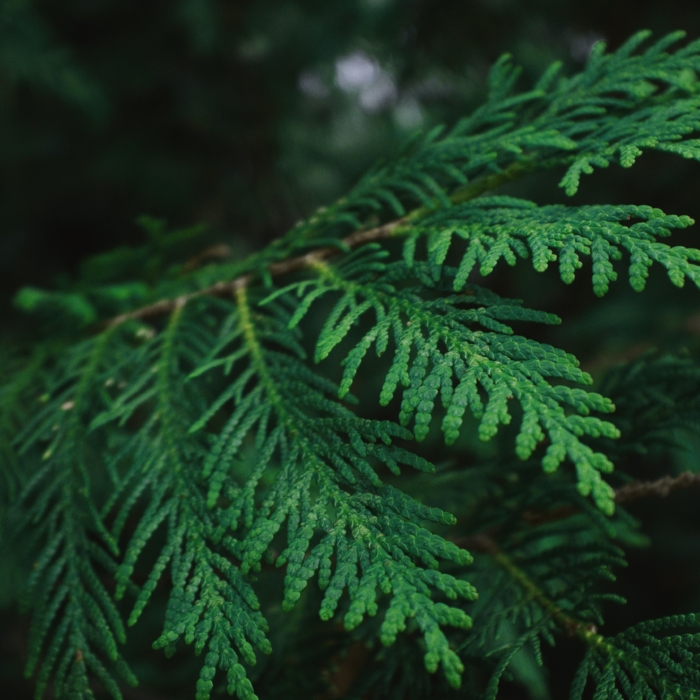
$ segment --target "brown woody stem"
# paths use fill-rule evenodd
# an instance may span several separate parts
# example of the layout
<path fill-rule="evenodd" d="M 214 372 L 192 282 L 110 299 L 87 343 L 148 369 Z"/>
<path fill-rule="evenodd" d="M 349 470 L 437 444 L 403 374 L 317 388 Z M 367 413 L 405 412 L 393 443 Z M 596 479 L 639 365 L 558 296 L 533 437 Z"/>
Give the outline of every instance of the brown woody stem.
<path fill-rule="evenodd" d="M 407 215 L 393 221 L 369 229 L 357 231 L 338 241 L 338 245 L 322 247 L 305 254 L 271 264 L 266 268 L 270 278 L 305 269 L 346 249 L 351 249 L 364 244 L 393 236 L 411 227 L 413 221 L 422 217 L 431 210 L 427 207 L 421 207 Z M 195 298 L 205 296 L 215 296 L 222 297 L 234 295 L 237 290 L 250 284 L 256 277 L 256 273 L 248 273 L 228 281 L 220 281 L 206 288 L 172 299 L 164 299 L 114 317 L 106 322 L 103 327 L 110 328 L 131 319 L 143 320 L 169 314 L 181 305 Z M 526 163 L 517 162 L 499 172 L 475 180 L 455 191 L 450 198 L 454 204 L 464 203 L 500 186 L 526 173 L 534 167 L 534 161 Z M 539 167 L 549 167 L 550 163 L 540 163 Z"/>
<path fill-rule="evenodd" d="M 408 217 L 404 217 L 374 228 L 356 232 L 338 241 L 338 245 L 319 248 L 308 253 L 269 265 L 266 270 L 272 278 L 308 268 L 318 262 L 328 258 L 344 249 L 350 249 L 366 243 L 389 237 L 400 227 L 408 223 Z M 117 316 L 106 322 L 105 327 L 116 326 L 130 319 L 146 319 L 169 314 L 181 305 L 195 298 L 205 296 L 231 296 L 240 288 L 248 286 L 257 276 L 253 273 L 248 273 L 229 281 L 220 281 L 209 287 L 172 299 L 164 299 Z"/>
<path fill-rule="evenodd" d="M 635 481 L 617 488 L 615 492 L 615 503 L 624 503 L 648 497 L 665 497 L 677 490 L 694 487 L 700 487 L 700 475 L 687 471 L 677 476 L 667 475 L 655 481 Z M 529 524 L 534 526 L 550 522 L 555 522 L 572 516 L 579 512 L 578 507 L 570 505 L 547 511 L 528 510 L 523 513 L 522 519 Z"/>

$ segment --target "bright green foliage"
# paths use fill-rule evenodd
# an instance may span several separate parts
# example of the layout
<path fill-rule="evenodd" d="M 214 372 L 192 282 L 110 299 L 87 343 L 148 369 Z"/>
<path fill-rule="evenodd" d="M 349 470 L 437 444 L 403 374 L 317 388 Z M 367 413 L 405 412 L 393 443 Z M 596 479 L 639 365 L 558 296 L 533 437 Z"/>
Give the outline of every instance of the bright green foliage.
<path fill-rule="evenodd" d="M 51 293 L 34 287 L 25 287 L 15 296 L 15 306 L 27 312 L 43 312 L 47 314 L 58 313 L 66 316 L 80 325 L 85 326 L 95 322 L 97 318 L 97 313 L 93 306 L 79 294 L 73 293 Z"/>
<path fill-rule="evenodd" d="M 408 235 L 404 249 L 404 257 L 409 265 L 413 263 L 418 237 L 426 236 L 428 256 L 433 276 L 438 277 L 455 235 L 468 242 L 454 279 L 455 291 L 461 290 L 475 267 L 484 276 L 490 274 L 502 258 L 512 267 L 519 258 L 532 258 L 533 267 L 539 272 L 546 270 L 550 262 L 558 262 L 561 279 L 568 284 L 574 280 L 576 270 L 582 267 L 581 255 L 591 256 L 593 289 L 597 296 L 603 296 L 617 276 L 612 261 L 621 260 L 624 251 L 630 256 L 629 277 L 631 286 L 638 292 L 644 289 L 650 266 L 655 262 L 665 267 L 673 284 L 682 288 L 686 277 L 700 286 L 700 268 L 693 263 L 699 260 L 698 251 L 679 246 L 673 247 L 658 242 L 655 238 L 669 236 L 672 228 L 685 228 L 694 222 L 688 217 L 668 216 L 659 210 L 646 206 L 590 206 L 580 207 L 550 206 L 538 207 L 535 203 L 503 196 L 484 197 L 462 205 L 438 211 L 422 220 Z"/>
<path fill-rule="evenodd" d="M 488 102 L 448 130 L 438 127 L 408 146 L 405 153 L 395 161 L 370 171 L 348 195 L 290 231 L 287 242 L 327 236 L 338 229 L 357 227 L 368 214 L 392 214 L 413 220 L 421 210 L 410 212 L 417 204 L 429 208 L 463 201 L 483 191 L 480 179 L 488 177 L 504 181 L 529 170 L 568 165 L 560 184 L 569 196 L 577 192 L 581 175 L 617 162 L 629 168 L 644 150 L 666 151 L 697 160 L 700 156 L 697 139 L 685 139 L 699 128 L 700 87 L 695 73 L 700 67 L 700 39 L 670 54 L 666 50 L 685 36 L 683 32 L 673 33 L 640 52 L 639 48 L 651 34 L 645 31 L 635 35 L 613 54 L 605 54 L 605 43 L 598 42 L 584 71 L 568 79 L 560 76 L 561 64 L 553 64 L 530 92 L 517 93 L 515 89 L 521 69 L 513 66 L 508 55 L 501 58 L 490 71 Z"/>
<path fill-rule="evenodd" d="M 194 644 L 196 653 L 208 650 L 197 687 L 197 698 L 209 698 L 217 667 L 226 672 L 229 690 L 243 698 L 255 696 L 237 654 L 250 666 L 256 663 L 255 650 L 270 653 L 266 624 L 247 574 L 260 569 L 262 557 L 283 524 L 287 520 L 287 546 L 275 563 L 287 566 L 283 607 L 291 609 L 316 571 L 325 594 L 320 611 L 322 619 L 332 619 L 345 589 L 352 600 L 344 620 L 348 630 L 360 625 L 365 615 L 377 614 L 377 593 L 393 595 L 382 628 L 382 640 L 389 645 L 406 626 L 406 617 L 416 617 L 427 642 L 426 665 L 433 672 L 441 662 L 451 683 L 458 685 L 462 667 L 441 630 L 442 624 L 468 628 L 471 619 L 460 609 L 435 600 L 435 591 L 451 599 L 475 597 L 471 585 L 437 569 L 441 559 L 463 565 L 471 561 L 469 554 L 424 528 L 423 521 L 453 523 L 453 516 L 421 505 L 394 488 L 382 485 L 374 464 L 383 464 L 397 474 L 402 464 L 429 471 L 432 465 L 391 441 L 411 438 L 410 432 L 392 423 L 360 419 L 330 397 L 338 389 L 306 367 L 296 338 L 283 334 L 290 318 L 278 304 L 269 316 L 253 314 L 244 296 L 223 320 L 216 305 L 199 304 L 198 316 L 222 324 L 223 333 L 216 337 L 194 322 L 186 311 L 176 311 L 164 332 L 150 337 L 140 328 L 129 328 L 133 348 L 124 347 L 121 329 L 113 342 L 122 350 L 119 362 L 99 375 L 104 408 L 91 420 L 91 435 L 99 434 L 114 425 L 125 426 L 139 412 L 141 427 L 130 437 L 126 432 L 106 454 L 115 485 L 103 513 L 113 513 L 113 528 L 104 534 L 110 544 L 118 540 L 132 508 L 145 495 L 148 502 L 115 573 L 117 599 L 126 592 L 134 566 L 149 540 L 163 524 L 167 528 L 166 543 L 138 595 L 128 624 L 135 624 L 168 565 L 171 571 L 172 588 L 163 633 L 154 646 L 172 654 L 179 639 Z M 237 377 L 207 408 L 200 390 L 204 379 L 220 369 Z M 208 453 L 202 440 L 204 426 L 232 400 L 235 407 Z M 243 479 L 234 477 L 251 448 L 257 452 L 255 469 Z M 202 467 L 194 472 L 186 465 L 200 459 Z M 198 421 L 187 417 L 198 408 L 202 414 Z M 282 343 L 290 353 L 281 352 L 273 346 Z M 316 545 L 310 543 L 319 532 L 324 533 Z M 267 481 L 260 501 L 260 482 Z M 180 379 L 191 370 L 190 382 Z"/>
<path fill-rule="evenodd" d="M 105 410 L 95 416 L 91 426 L 93 431 L 103 430 L 115 420 L 124 425 L 136 411 L 148 412 L 141 429 L 109 456 L 115 465 L 125 463 L 129 465 L 125 473 L 117 476 L 114 491 L 104 510 L 108 513 L 116 506 L 113 532 L 117 538 L 138 498 L 148 493 L 148 504 L 127 547 L 115 576 L 118 599 L 126 591 L 135 564 L 144 547 L 163 522 L 167 525 L 166 543 L 136 601 L 128 623 L 135 624 L 166 568 L 170 563 L 172 586 L 163 633 L 153 645 L 173 654 L 178 638 L 194 644 L 196 654 L 208 649 L 197 687 L 197 698 L 209 698 L 216 667 L 226 672 L 228 687 L 242 698 L 255 697 L 234 648 L 250 663 L 255 663 L 254 647 L 267 654 L 271 649 L 265 635 L 267 628 L 254 592 L 226 557 L 233 549 L 217 530 L 217 513 L 208 514 L 205 487 L 187 467 L 189 461 L 207 454 L 199 442 L 189 437 L 190 414 L 204 403 L 194 386 L 182 384 L 181 374 L 194 366 L 215 339 L 178 310 L 163 334 L 149 338 L 126 356 L 104 381 L 111 387 L 126 384 L 121 393 L 107 399 Z"/>
<path fill-rule="evenodd" d="M 633 519 L 620 507 L 613 518 L 603 516 L 560 475 L 544 476 L 531 459 L 525 466 L 517 465 L 518 480 L 513 478 L 515 465 L 507 462 L 489 470 L 500 477 L 491 482 L 491 494 L 479 490 L 484 480 L 478 469 L 467 471 L 455 470 L 443 473 L 440 486 L 431 490 L 428 477 L 417 487 L 432 493 L 457 493 L 458 500 L 467 502 L 466 512 L 478 513 L 477 517 L 467 515 L 463 544 L 478 551 L 468 576 L 477 586 L 481 596 L 469 607 L 474 619 L 472 629 L 454 638 L 457 651 L 468 669 L 488 668 L 477 684 L 467 676 L 464 696 L 497 698 L 502 681 L 516 679 L 533 695 L 541 694 L 546 686 L 546 647 L 554 645 L 563 629 L 568 637 L 590 640 L 603 620 L 604 605 L 625 603 L 624 598 L 600 589 L 614 580 L 613 568 L 625 565 L 623 546 L 639 543 Z M 382 654 L 382 665 L 364 676 L 353 697 L 422 698 L 435 691 L 441 697 L 455 698 L 446 686 L 428 686 L 415 670 L 416 658 L 408 644 L 398 644 Z M 536 525 L 523 523 L 522 513 L 544 514 L 553 513 L 552 521 Z M 565 519 L 555 518 L 559 507 L 570 508 L 573 502 L 578 510 Z"/>
<path fill-rule="evenodd" d="M 183 642 L 203 657 L 195 698 L 206 700 L 224 689 L 242 699 L 256 697 L 250 669 L 275 652 L 272 619 L 310 608 L 324 622 L 335 621 L 386 667 L 381 685 L 358 679 L 362 697 L 427 697 L 432 690 L 424 672 L 435 673 L 440 692 L 495 699 L 502 677 L 542 684 L 540 641 L 568 632 L 589 648 L 572 691 L 576 699 L 592 679 L 597 698 L 698 697 L 697 635 L 660 635 L 696 625 L 693 616 L 640 624 L 610 639 L 599 634 L 602 600 L 618 598 L 599 589 L 623 560 L 621 545 L 639 545 L 636 523 L 615 502 L 613 461 L 668 441 L 676 428 L 697 432 L 700 373 L 692 359 L 644 358 L 611 374 L 601 393 L 581 389 L 594 383 L 572 354 L 526 336 L 532 323 L 557 325 L 557 316 L 528 308 L 473 282 L 476 270 L 487 276 L 502 258 L 510 265 L 530 255 L 537 272 L 555 261 L 566 284 L 590 255 L 595 293 L 602 296 L 617 276 L 612 262 L 628 255 L 630 285 L 640 291 L 653 261 L 661 264 L 677 287 L 687 278 L 698 284 L 700 252 L 657 241 L 693 222 L 643 205 L 546 206 L 489 192 L 537 168 L 561 167 L 565 191 L 575 193 L 581 174 L 617 162 L 628 168 L 645 148 L 700 159 L 695 133 L 700 129 L 700 41 L 666 53 L 682 35 L 673 35 L 642 51 L 643 32 L 609 56 L 599 43 L 583 73 L 563 79 L 554 65 L 530 92 L 514 92 L 518 73 L 506 56 L 493 67 L 487 104 L 449 130 L 438 129 L 413 141 L 399 157 L 374 169 L 345 197 L 296 226 L 284 238 L 246 260 L 191 270 L 172 261 L 178 243 L 198 236 L 197 227 L 168 234 L 159 220 L 142 219 L 150 243 L 140 249 L 120 249 L 86 262 L 79 282 L 54 293 L 27 287 L 16 296 L 17 307 L 49 317 L 51 337 L 20 358 L 0 390 L 0 447 L 13 515 L 35 558 L 27 590 L 34 613 L 28 674 L 38 669 L 38 697 L 51 682 L 56 698 L 90 698 L 90 674 L 119 699 L 118 678 L 134 681 L 118 649 L 126 634 L 116 599 L 133 598 L 128 626 L 136 625 L 154 597 L 165 601 L 163 629 L 153 646 L 172 656 Z M 435 450 L 433 418 L 440 417 L 445 446 L 430 462 L 413 439 Z M 471 433 L 493 446 L 493 458 L 473 463 Z M 281 568 L 277 603 L 270 604 L 261 588 Z M 368 371 L 370 348 L 384 358 Z M 340 382 L 331 379 L 343 349 Z M 315 345 L 316 367 L 306 354 Z M 354 408 L 351 386 L 362 399 Z"/>
<path fill-rule="evenodd" d="M 407 617 L 416 618 L 427 643 L 426 666 L 433 672 L 441 662 L 451 683 L 458 686 L 461 664 L 450 649 L 439 625 L 470 626 L 470 619 L 461 610 L 432 601 L 431 590 L 439 590 L 450 599 L 474 597 L 472 586 L 438 570 L 440 559 L 463 565 L 472 561 L 468 553 L 425 529 L 421 521 L 452 523 L 454 519 L 442 511 L 425 507 L 390 487 L 383 486 L 374 465 L 380 463 L 398 475 L 401 463 L 428 472 L 433 467 L 420 457 L 391 443 L 395 438 L 410 439 L 410 432 L 392 423 L 363 420 L 329 397 L 338 389 L 308 369 L 294 335 L 285 334 L 290 318 L 281 305 L 270 306 L 270 316 L 252 315 L 242 292 L 237 310 L 225 323 L 227 331 L 209 360 L 193 373 L 194 377 L 222 366 L 228 375 L 240 363 L 238 379 L 229 386 L 191 430 L 197 431 L 232 397 L 237 403 L 204 463 L 204 476 L 209 478 L 208 506 L 213 506 L 228 486 L 230 502 L 222 513 L 221 529 L 242 530 L 241 539 L 232 543 L 244 574 L 260 567 L 261 557 L 284 521 L 288 521 L 287 545 L 277 559 L 276 566 L 286 565 L 284 609 L 292 608 L 316 571 L 324 594 L 320 612 L 321 619 L 331 619 L 346 588 L 352 601 L 344 619 L 347 630 L 358 626 L 366 614 L 376 615 L 378 591 L 394 596 L 381 627 L 382 642 L 390 645 L 404 628 Z M 231 463 L 240 458 L 246 436 L 254 431 L 259 457 L 243 488 L 227 484 Z M 256 486 L 276 456 L 279 467 L 260 508 L 254 508 Z M 275 343 L 287 347 L 287 354 L 275 349 Z M 311 547 L 313 536 L 321 536 L 317 544 Z"/>
<path fill-rule="evenodd" d="M 522 410 L 522 421 L 516 441 L 516 453 L 520 459 L 527 460 L 546 438 L 550 444 L 541 460 L 545 471 L 553 472 L 567 456 L 576 465 L 581 494 L 591 493 L 603 511 L 612 511 L 611 489 L 599 475 L 612 470 L 612 463 L 578 439 L 583 436 L 618 438 L 619 432 L 613 424 L 589 415 L 592 410 L 608 412 L 614 409 L 612 403 L 601 395 L 549 382 L 550 377 L 590 385 L 591 377 L 579 369 L 577 359 L 562 351 L 516 335 L 504 321 L 535 321 L 558 324 L 558 317 L 530 310 L 474 285 L 460 294 L 449 294 L 455 269 L 446 268 L 439 283 L 432 282 L 429 265 L 396 263 L 384 267 L 379 253 L 365 255 L 350 255 L 335 269 L 321 267 L 317 283 L 300 282 L 271 296 L 294 291 L 303 296 L 290 325 L 296 325 L 310 308 L 310 303 L 326 292 L 341 291 L 343 295 L 330 312 L 317 343 L 316 360 L 324 360 L 363 315 L 372 311 L 376 320 L 346 357 L 339 395 L 345 396 L 369 348 L 374 344 L 380 356 L 388 346 L 390 333 L 394 340 L 394 357 L 381 390 L 380 403 L 389 404 L 400 383 L 404 388 L 399 417 L 402 425 L 414 421 L 416 440 L 426 438 L 438 391 L 445 414 L 441 425 L 448 445 L 457 439 L 467 408 L 479 421 L 479 438 L 486 441 L 494 437 L 500 425 L 512 421 L 508 401 L 518 401 Z"/>

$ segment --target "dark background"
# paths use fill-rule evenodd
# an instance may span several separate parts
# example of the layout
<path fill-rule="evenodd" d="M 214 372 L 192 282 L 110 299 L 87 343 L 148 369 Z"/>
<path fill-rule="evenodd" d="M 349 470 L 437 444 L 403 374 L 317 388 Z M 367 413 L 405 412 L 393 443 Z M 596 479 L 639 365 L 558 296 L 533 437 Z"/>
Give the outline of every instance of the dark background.
<path fill-rule="evenodd" d="M 14 293 L 24 284 L 57 289 L 71 286 L 87 257 L 119 246 L 143 244 L 145 234 L 134 221 L 143 213 L 166 219 L 172 229 L 203 223 L 209 228 L 197 246 L 226 242 L 237 256 L 258 249 L 318 206 L 340 196 L 376 158 L 394 153 L 415 130 L 454 120 L 480 102 L 490 65 L 507 50 L 524 66 L 523 87 L 555 59 L 562 59 L 571 73 L 583 64 L 594 41 L 605 39 L 613 49 L 638 29 L 649 28 L 660 34 L 679 28 L 700 37 L 700 4 L 679 0 L 365 0 L 62 0 L 0 0 L 0 318 L 4 345 L 25 334 L 27 323 L 11 304 Z M 566 288 L 553 276 L 518 270 L 513 274 L 495 273 L 493 284 L 533 306 L 561 314 L 566 322 L 548 339 L 580 356 L 594 374 L 649 347 L 695 350 L 700 336 L 700 297 L 691 290 L 677 291 L 658 273 L 643 296 L 635 295 L 621 281 L 603 304 L 598 304 L 586 280 Z M 620 584 L 631 601 L 625 610 L 610 613 L 611 631 L 643 618 L 700 609 L 700 528 L 694 494 L 685 493 L 665 502 L 636 507 L 655 543 L 653 549 L 634 554 Z M 631 172 L 613 168 L 586 180 L 575 202 L 652 204 L 669 212 L 699 217 L 700 165 L 647 154 Z M 18 589 L 9 567 L 0 576 L 0 686 L 4 697 L 31 697 L 31 684 L 21 679 L 28 621 L 17 612 Z M 557 185 L 559 173 L 547 173 L 511 187 L 512 193 L 546 203 L 565 200 Z M 192 697 L 193 685 L 173 677 L 159 689 L 129 691 L 130 698 Z M 675 457 L 668 471 L 695 467 L 697 448 Z M 681 242 L 694 246 L 697 235 L 691 230 Z"/>

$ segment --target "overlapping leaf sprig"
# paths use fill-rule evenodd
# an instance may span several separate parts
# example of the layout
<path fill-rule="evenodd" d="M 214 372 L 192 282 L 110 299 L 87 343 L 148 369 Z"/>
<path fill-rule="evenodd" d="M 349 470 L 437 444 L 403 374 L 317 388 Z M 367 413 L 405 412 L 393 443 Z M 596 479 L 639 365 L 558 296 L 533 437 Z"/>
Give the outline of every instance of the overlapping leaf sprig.
<path fill-rule="evenodd" d="M 681 288 L 687 279 L 700 287 L 700 251 L 682 246 L 670 246 L 656 239 L 670 236 L 673 229 L 683 229 L 695 223 L 690 217 L 670 215 L 649 206 L 621 205 L 598 205 L 571 207 L 561 205 L 539 206 L 530 201 L 504 196 L 480 197 L 459 206 L 437 210 L 411 228 L 404 244 L 404 258 L 408 265 L 413 265 L 418 244 L 424 239 L 432 276 L 437 279 L 455 241 L 466 241 L 456 272 L 452 274 L 453 287 L 457 292 L 464 287 L 471 273 L 477 270 L 483 276 L 490 274 L 501 260 L 512 266 L 520 259 L 531 258 L 533 267 L 539 272 L 546 270 L 550 263 L 558 263 L 561 279 L 568 284 L 574 280 L 576 271 L 583 266 L 582 256 L 591 257 L 593 291 L 602 297 L 617 278 L 613 263 L 622 259 L 625 252 L 629 257 L 629 283 L 637 292 L 644 289 L 653 262 L 665 268 L 672 283 Z"/>
<path fill-rule="evenodd" d="M 675 615 L 640 623 L 611 638 L 593 635 L 589 650 L 574 679 L 570 697 L 574 700 L 582 700 L 588 683 L 592 681 L 596 689 L 595 697 L 604 700 L 631 699 L 641 697 L 661 700 L 672 697 L 684 700 L 691 700 L 697 697 L 700 684 L 700 655 L 696 652 L 700 641 L 700 621 L 697 614 Z"/>
<path fill-rule="evenodd" d="M 291 609 L 314 574 L 324 592 L 320 618 L 333 618 L 346 590 L 350 599 L 344 614 L 345 627 L 352 630 L 387 601 L 380 639 L 388 646 L 413 618 L 426 641 L 425 665 L 434 672 L 441 664 L 450 683 L 459 686 L 462 667 L 441 629 L 445 624 L 468 628 L 471 621 L 463 610 L 445 601 L 476 596 L 472 585 L 440 570 L 440 559 L 464 566 L 472 560 L 468 553 L 426 529 L 424 522 L 454 523 L 453 516 L 420 503 L 381 482 L 379 465 L 397 474 L 401 465 L 431 471 L 431 464 L 393 442 L 412 438 L 410 432 L 394 423 L 361 419 L 333 398 L 338 388 L 308 369 L 296 335 L 286 330 L 290 315 L 277 303 L 265 315 L 252 311 L 242 290 L 236 307 L 213 301 L 215 310 L 222 306 L 229 312 L 220 334 L 212 335 L 204 320 L 213 318 L 204 301 L 195 313 L 179 308 L 161 333 L 136 329 L 137 344 L 117 344 L 120 359 L 102 368 L 96 385 L 99 409 L 90 424 L 90 436 L 112 431 L 106 452 L 114 489 L 97 518 L 104 537 L 118 555 L 117 544 L 128 521 L 140 510 L 138 523 L 115 571 L 117 599 L 128 589 L 143 549 L 160 527 L 166 530 L 166 542 L 137 596 L 128 624 L 135 624 L 168 567 L 172 583 L 164 629 L 155 646 L 172 654 L 181 639 L 206 655 L 197 688 L 198 699 L 209 698 L 217 669 L 226 672 L 229 691 L 242 698 L 255 697 L 242 663 L 256 664 L 256 651 L 270 653 L 266 624 L 249 573 L 259 570 L 283 524 L 287 522 L 286 545 L 275 562 L 286 567 L 284 609 Z M 206 402 L 207 381 L 213 374 L 231 378 L 223 392 Z M 223 428 L 206 440 L 208 422 L 228 413 Z M 52 537 L 40 558 L 49 563 L 57 541 Z M 53 606 L 52 615 L 58 615 L 61 600 Z M 51 665 L 54 641 L 45 664 Z M 119 698 L 113 681 L 108 687 Z"/>
<path fill-rule="evenodd" d="M 427 461 L 392 442 L 412 438 L 409 431 L 391 422 L 363 420 L 333 398 L 338 388 L 309 369 L 297 337 L 288 330 L 291 313 L 278 303 L 268 307 L 269 314 L 254 313 L 241 290 L 238 307 L 227 322 L 228 329 L 206 363 L 194 372 L 193 377 L 222 369 L 236 377 L 191 429 L 197 433 L 232 398 L 235 405 L 204 463 L 204 477 L 210 481 L 208 500 L 210 507 L 223 496 L 228 502 L 220 514 L 221 527 L 239 534 L 227 540 L 241 563 L 242 574 L 259 568 L 262 556 L 287 520 L 287 545 L 276 560 L 276 566 L 287 565 L 283 608 L 290 609 L 315 573 L 324 595 L 320 612 L 322 619 L 332 619 L 345 589 L 351 602 L 343 617 L 346 629 L 356 628 L 366 616 L 377 614 L 379 593 L 392 595 L 381 626 L 381 642 L 390 645 L 413 617 L 426 642 L 425 665 L 432 672 L 441 664 L 450 683 L 459 686 L 461 665 L 440 628 L 443 624 L 468 628 L 470 620 L 462 610 L 438 601 L 436 593 L 450 599 L 475 597 L 474 588 L 439 569 L 440 559 L 463 565 L 472 560 L 468 553 L 426 529 L 422 522 L 454 523 L 453 516 L 422 504 L 383 484 L 376 467 L 381 465 L 397 475 L 402 464 L 424 471 L 433 469 Z M 243 455 L 245 440 L 255 433 L 256 465 L 240 487 L 230 480 L 231 465 Z M 271 483 L 256 504 L 256 487 L 265 476 Z"/>
<path fill-rule="evenodd" d="M 458 294 L 451 293 L 450 282 L 457 272 L 447 267 L 438 283 L 432 279 L 429 264 L 383 263 L 384 251 L 370 247 L 350 255 L 337 265 L 318 264 L 316 279 L 294 283 L 270 295 L 269 299 L 294 294 L 302 298 L 289 324 L 293 328 L 309 310 L 313 301 L 328 293 L 339 292 L 341 296 L 329 314 L 317 341 L 316 360 L 323 360 L 348 334 L 355 323 L 367 314 L 375 316 L 368 329 L 346 356 L 339 395 L 345 395 L 369 349 L 374 345 L 378 355 L 385 352 L 393 335 L 393 359 L 381 391 L 380 402 L 385 405 L 391 401 L 400 383 L 403 387 L 400 420 L 405 426 L 413 420 L 418 441 L 427 435 L 438 392 L 445 414 L 441 424 L 447 444 L 456 441 L 467 409 L 479 420 L 479 437 L 487 441 L 495 435 L 499 425 L 511 423 L 510 401 L 518 402 L 523 418 L 516 440 L 516 455 L 527 460 L 544 441 L 549 443 L 541 460 L 545 471 L 554 471 L 567 457 L 576 465 L 581 493 L 591 493 L 602 510 L 612 512 L 612 491 L 600 474 L 612 470 L 612 462 L 581 440 L 582 436 L 616 438 L 620 431 L 611 423 L 590 415 L 591 411 L 610 412 L 614 405 L 599 394 L 572 387 L 552 379 L 589 385 L 592 381 L 571 354 L 514 334 L 507 322 L 520 321 L 559 323 L 558 317 L 524 308 L 519 302 L 503 299 L 486 289 L 472 285 Z"/>
<path fill-rule="evenodd" d="M 424 136 L 417 137 L 400 157 L 374 168 L 344 197 L 297 225 L 280 243 L 282 249 L 314 239 L 334 237 L 363 225 L 369 217 L 403 216 L 408 225 L 438 205 L 444 207 L 465 201 L 503 182 L 533 170 L 565 166 L 565 171 L 560 184 L 570 196 L 577 192 L 581 176 L 616 163 L 629 168 L 645 150 L 658 150 L 700 160 L 700 141 L 692 135 L 700 129 L 700 82 L 696 79 L 700 66 L 700 39 L 692 42 L 670 53 L 669 49 L 683 39 L 685 32 L 674 32 L 644 48 L 652 32 L 639 31 L 614 53 L 606 53 L 605 42 L 597 43 L 583 71 L 571 77 L 562 77 L 559 61 L 546 70 L 534 88 L 523 92 L 517 90 L 521 69 L 512 64 L 510 55 L 503 56 L 490 71 L 488 98 L 480 108 L 448 129 L 438 126 Z"/>

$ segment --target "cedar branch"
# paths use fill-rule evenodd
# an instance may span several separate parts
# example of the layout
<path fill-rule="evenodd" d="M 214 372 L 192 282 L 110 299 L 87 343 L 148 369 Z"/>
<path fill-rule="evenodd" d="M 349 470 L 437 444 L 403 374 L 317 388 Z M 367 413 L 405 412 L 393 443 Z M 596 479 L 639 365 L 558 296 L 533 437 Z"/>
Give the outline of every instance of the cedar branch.
<path fill-rule="evenodd" d="M 363 244 L 389 237 L 400 227 L 408 223 L 410 217 L 406 216 L 374 228 L 358 231 L 338 241 L 338 245 L 319 248 L 308 253 L 271 264 L 267 268 L 267 272 L 272 278 L 305 269 L 344 250 L 348 250 Z M 153 303 L 114 317 L 105 323 L 106 328 L 114 327 L 130 319 L 146 319 L 169 314 L 192 299 L 203 296 L 213 296 L 222 297 L 234 295 L 238 290 L 249 285 L 257 276 L 253 273 L 248 273 L 228 281 L 220 281 L 206 288 L 171 299 L 163 299 Z"/>
<path fill-rule="evenodd" d="M 571 636 L 579 636 L 585 643 L 605 644 L 604 638 L 597 634 L 596 625 L 575 618 L 551 601 L 536 585 L 500 548 L 495 538 L 497 529 L 487 532 L 483 532 L 453 540 L 458 546 L 493 557 L 533 598 L 539 601 L 542 606 L 567 632 Z M 700 486 L 700 475 L 687 471 L 675 477 L 668 475 L 653 481 L 636 481 L 622 486 L 615 490 L 615 503 L 628 502 L 648 497 L 665 497 L 676 490 Z M 580 510 L 573 506 L 567 506 L 545 513 L 526 511 L 522 519 L 532 526 L 561 520 L 576 514 Z"/>
<path fill-rule="evenodd" d="M 403 227 L 409 227 L 412 222 L 430 211 L 429 207 L 421 207 L 404 216 L 373 228 L 357 231 L 339 240 L 337 245 L 321 247 L 303 255 L 290 258 L 269 265 L 266 270 L 269 277 L 276 277 L 309 268 L 314 264 L 346 250 L 352 249 L 361 245 L 390 237 Z M 197 297 L 210 296 L 224 297 L 234 295 L 236 291 L 249 285 L 256 277 L 256 273 L 247 273 L 232 280 L 218 282 L 206 288 L 172 299 L 163 299 L 153 303 L 119 315 L 105 322 L 104 328 L 114 327 L 130 319 L 147 319 L 169 314 L 182 305 Z M 515 162 L 503 170 L 475 180 L 457 189 L 450 198 L 454 204 L 464 203 L 498 187 L 532 170 L 536 165 L 541 168 L 550 168 L 559 163 L 553 160 L 538 163 L 535 153 L 528 162 Z"/>

